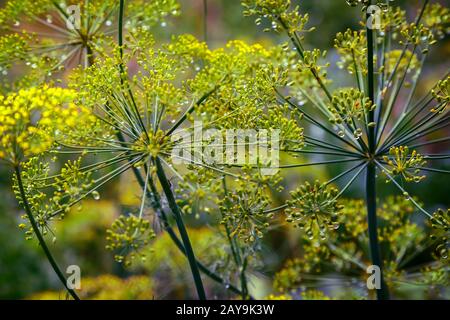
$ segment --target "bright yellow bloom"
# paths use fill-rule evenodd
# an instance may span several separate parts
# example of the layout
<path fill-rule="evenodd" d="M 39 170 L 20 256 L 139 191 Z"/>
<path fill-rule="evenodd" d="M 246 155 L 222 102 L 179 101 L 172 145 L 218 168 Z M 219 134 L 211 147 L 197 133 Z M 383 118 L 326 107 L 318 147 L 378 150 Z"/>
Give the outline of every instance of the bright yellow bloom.
<path fill-rule="evenodd" d="M 93 116 L 87 113 L 87 109 L 75 105 L 76 93 L 74 90 L 44 86 L 25 89 L 0 97 L 0 158 L 16 163 L 24 158 L 39 154 L 50 149 L 58 136 L 63 136 L 63 133 L 73 128 L 81 121 L 87 119 L 79 116 L 82 114 L 90 118 Z"/>

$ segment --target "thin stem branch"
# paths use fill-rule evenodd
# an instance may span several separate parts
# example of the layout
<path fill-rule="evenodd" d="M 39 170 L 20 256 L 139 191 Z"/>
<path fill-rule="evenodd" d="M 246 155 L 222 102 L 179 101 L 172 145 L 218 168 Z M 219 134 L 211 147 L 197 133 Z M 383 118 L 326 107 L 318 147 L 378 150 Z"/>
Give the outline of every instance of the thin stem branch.
<path fill-rule="evenodd" d="M 14 169 L 15 169 L 15 173 L 23 205 L 34 232 L 47 258 L 58 278 L 72 297 L 76 300 L 80 300 L 80 299 L 74 290 L 68 286 L 67 280 L 62 272 L 53 256 L 50 251 L 40 231 L 32 213 L 31 208 L 28 201 L 25 193 L 19 165 L 16 165 Z"/>
<path fill-rule="evenodd" d="M 176 221 L 189 263 L 194 280 L 198 295 L 200 300 L 206 300 L 206 296 L 201 277 L 193 249 L 185 226 L 182 218 L 182 214 L 177 204 L 169 182 L 166 176 L 160 160 L 157 156 L 154 160 L 156 167 L 157 175 L 167 199 L 169 206 L 171 210 L 174 215 Z"/>

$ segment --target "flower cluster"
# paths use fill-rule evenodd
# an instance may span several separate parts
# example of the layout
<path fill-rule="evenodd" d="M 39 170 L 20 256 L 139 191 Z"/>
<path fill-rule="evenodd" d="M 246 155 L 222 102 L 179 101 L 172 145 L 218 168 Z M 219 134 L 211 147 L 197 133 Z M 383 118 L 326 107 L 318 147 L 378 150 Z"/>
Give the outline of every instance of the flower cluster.
<path fill-rule="evenodd" d="M 440 80 L 432 91 L 432 94 L 434 97 L 439 103 L 438 107 L 431 108 L 431 112 L 436 113 L 443 113 L 448 110 L 447 109 L 450 102 L 450 76 L 447 76 L 444 80 Z"/>
<path fill-rule="evenodd" d="M 422 168 L 426 163 L 423 156 L 415 150 L 410 151 L 407 146 L 402 146 L 398 147 L 392 147 L 389 151 L 389 156 L 384 156 L 383 158 L 386 163 L 389 167 L 386 171 L 393 176 L 400 176 L 407 182 L 419 182 L 426 178 L 426 176 L 420 174 Z M 388 182 L 390 180 L 385 180 Z"/>
<path fill-rule="evenodd" d="M 330 120 L 331 123 L 336 124 L 353 124 L 357 120 L 363 120 L 371 110 L 372 112 L 375 108 L 375 105 L 371 102 L 369 98 L 365 97 L 363 93 L 355 89 L 352 88 L 348 89 L 344 89 L 340 90 L 333 94 L 333 97 L 329 109 L 333 116 Z"/>
<path fill-rule="evenodd" d="M 183 176 L 183 180 L 179 182 L 176 192 L 179 196 L 177 202 L 184 213 L 193 214 L 198 217 L 203 213 L 211 213 L 211 206 L 215 206 L 214 200 L 215 200 L 222 186 L 222 179 L 211 169 L 192 166 L 189 166 L 190 171 Z"/>
<path fill-rule="evenodd" d="M 50 176 L 50 165 L 55 163 L 55 157 L 46 162 L 44 157 L 39 156 L 30 158 L 27 162 L 21 162 L 21 174 L 23 182 L 26 186 L 25 191 L 25 196 L 31 210 L 34 218 L 43 235 L 47 235 L 52 229 L 51 222 L 57 219 L 63 219 L 73 206 L 88 195 L 92 193 L 95 199 L 97 191 L 91 189 L 94 183 L 91 172 L 83 170 L 80 159 L 74 161 L 68 160 L 57 174 Z M 33 233 L 27 217 L 25 214 L 22 218 L 27 222 L 19 224 L 21 229 L 26 229 L 26 233 L 27 239 L 31 239 Z M 14 178 L 13 190 L 19 202 L 23 204 L 25 200 L 21 195 L 17 179 Z"/>
<path fill-rule="evenodd" d="M 142 260 L 146 260 L 146 253 L 141 252 L 143 248 L 147 247 L 151 239 L 155 238 L 155 232 L 151 229 L 149 221 L 133 215 L 121 216 L 112 224 L 111 229 L 107 229 L 107 239 L 108 244 L 105 249 L 113 251 L 117 250 L 119 253 L 115 255 L 115 260 L 128 266 L 139 256 Z"/>
<path fill-rule="evenodd" d="M 428 5 L 423 14 L 423 22 L 426 27 L 430 28 L 433 33 L 437 35 L 438 38 L 443 38 L 445 35 L 450 33 L 450 29 L 448 23 L 450 20 L 450 9 L 438 3 L 433 3 Z"/>
<path fill-rule="evenodd" d="M 291 193 L 292 200 L 287 201 L 288 207 L 285 212 L 288 216 L 287 221 L 294 224 L 305 231 L 308 237 L 313 239 L 318 233 L 323 240 L 326 236 L 327 229 L 336 230 L 339 226 L 338 221 L 338 217 L 343 208 L 342 205 L 338 204 L 337 197 L 339 192 L 336 188 L 324 185 L 317 181 L 313 184 L 307 182 Z"/>
<path fill-rule="evenodd" d="M 258 15 L 266 18 L 271 22 L 271 27 L 264 30 L 268 31 L 272 30 L 278 32 L 285 30 L 292 36 L 298 36 L 296 33 L 311 31 L 312 29 L 307 30 L 305 27 L 309 20 L 308 14 L 303 15 L 299 13 L 299 7 L 297 6 L 291 9 L 291 0 L 245 0 L 241 2 L 244 7 L 244 15 L 247 16 Z M 255 21 L 257 25 L 261 24 L 262 20 L 259 16 Z"/>
<path fill-rule="evenodd" d="M 450 218 L 450 209 L 445 210 L 439 209 L 433 213 L 433 216 L 430 221 L 431 222 L 432 232 L 431 238 L 438 241 L 438 245 L 436 247 L 436 251 L 439 257 L 443 259 L 448 259 L 449 242 Z"/>
<path fill-rule="evenodd" d="M 230 229 L 230 237 L 236 236 L 247 243 L 253 243 L 258 239 L 262 238 L 269 225 L 268 221 L 274 214 L 264 212 L 270 203 L 269 198 L 265 190 L 261 185 L 247 181 L 237 181 L 238 186 L 233 191 L 226 194 L 224 198 L 219 201 L 219 205 L 223 216 L 221 223 Z"/>
<path fill-rule="evenodd" d="M 334 45 L 341 57 L 341 59 L 338 65 L 341 68 L 346 68 L 352 74 L 356 74 L 361 70 L 363 74 L 367 74 L 367 49 L 365 45 L 366 41 L 366 35 L 364 30 L 358 31 L 352 31 L 351 29 L 347 29 L 344 33 L 338 33 L 334 41 Z"/>
<path fill-rule="evenodd" d="M 88 120 L 95 121 L 86 109 L 75 104 L 76 92 L 72 90 L 44 86 L 21 90 L 16 93 L 11 93 L 6 96 L 0 96 L 0 158 L 4 159 L 10 162 L 16 163 L 24 158 L 39 154 L 49 150 L 52 146 L 55 140 L 67 133 L 71 128 L 75 128 L 82 119 L 87 117 Z"/>

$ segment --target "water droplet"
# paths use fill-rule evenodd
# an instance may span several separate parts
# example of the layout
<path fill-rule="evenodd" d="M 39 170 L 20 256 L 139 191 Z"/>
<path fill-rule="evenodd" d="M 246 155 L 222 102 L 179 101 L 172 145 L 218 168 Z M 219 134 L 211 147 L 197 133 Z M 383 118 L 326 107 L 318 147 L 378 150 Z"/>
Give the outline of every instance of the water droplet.
<path fill-rule="evenodd" d="M 354 133 L 353 132 L 355 138 L 358 139 L 362 136 L 362 130 L 359 128 L 355 130 Z"/>
<path fill-rule="evenodd" d="M 166 27 L 167 25 L 167 23 L 166 22 L 162 22 L 161 25 L 161 27 Z"/>
<path fill-rule="evenodd" d="M 98 200 L 100 199 L 100 195 L 98 191 L 93 191 L 92 194 L 92 198 L 93 196 L 94 200 Z"/>
<path fill-rule="evenodd" d="M 16 27 L 20 26 L 20 22 L 19 21 L 15 21 L 14 24 L 15 28 Z"/>
<path fill-rule="evenodd" d="M 341 130 L 341 131 L 338 132 L 338 136 L 342 138 L 345 137 L 345 132 Z"/>
<path fill-rule="evenodd" d="M 112 21 L 108 20 L 105 22 L 106 27 L 107 26 L 111 26 L 112 25 Z"/>
<path fill-rule="evenodd" d="M 47 15 L 46 20 L 47 23 L 52 24 L 53 21 L 51 15 Z"/>

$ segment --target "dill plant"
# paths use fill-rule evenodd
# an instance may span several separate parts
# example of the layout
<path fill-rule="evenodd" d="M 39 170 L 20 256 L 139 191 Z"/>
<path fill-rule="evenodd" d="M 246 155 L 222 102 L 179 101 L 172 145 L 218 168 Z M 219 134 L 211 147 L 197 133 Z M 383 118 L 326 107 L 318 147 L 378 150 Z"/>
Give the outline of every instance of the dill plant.
<path fill-rule="evenodd" d="M 251 299 L 248 275 L 260 262 L 262 239 L 267 232 L 278 227 L 277 220 L 284 210 L 286 222 L 305 230 L 305 261 L 291 263 L 275 278 L 275 285 L 288 299 L 292 283 L 282 274 L 296 275 L 313 270 L 331 255 L 343 273 L 349 270 L 348 263 L 364 266 L 355 259 L 370 251 L 370 263 L 382 267 L 382 288 L 376 292 L 381 300 L 389 297 L 388 285 L 402 269 L 397 265 L 405 256 L 397 246 L 399 241 L 391 231 L 413 229 L 413 243 L 417 244 L 429 238 L 403 215 L 416 209 L 429 217 L 433 234 L 429 239 L 437 247 L 440 265 L 429 274 L 445 273 L 448 243 L 448 211 L 441 209 L 431 214 L 407 190 L 408 183 L 419 183 L 429 174 L 448 174 L 438 166 L 448 154 L 427 154 L 425 146 L 443 144 L 449 141 L 444 129 L 448 123 L 448 73 L 424 97 L 416 100 L 417 83 L 430 48 L 448 29 L 448 8 L 425 2 L 414 23 L 407 23 L 404 12 L 389 1 L 382 3 L 381 26 L 376 31 L 368 28 L 336 34 L 335 47 L 341 58 L 339 66 L 356 79 L 353 87 L 332 89 L 326 70 L 325 51 L 305 49 L 303 38 L 315 28 L 307 28 L 308 15 L 291 6 L 289 0 L 243 0 L 244 15 L 256 15 L 256 25 L 268 22 L 266 30 L 285 34 L 289 42 L 268 48 L 232 40 L 222 48 L 212 49 L 191 35 L 174 36 L 168 43 L 157 43 L 147 27 L 170 14 L 178 14 L 178 5 L 171 1 L 144 2 L 161 6 L 147 8 L 139 14 L 141 1 L 112 1 L 85 2 L 82 21 L 88 21 L 83 33 L 90 41 L 74 41 L 72 50 L 79 50 L 81 66 L 71 76 L 68 90 L 41 84 L 0 97 L 0 157 L 15 168 L 14 190 L 26 213 L 22 225 L 28 239 L 36 236 L 60 279 L 66 285 L 65 280 L 46 244 L 54 220 L 62 218 L 89 196 L 99 200 L 101 188 L 128 171 L 133 173 L 142 191 L 139 207 L 133 213 L 120 215 L 107 232 L 108 250 L 114 251 L 116 260 L 130 267 L 152 260 L 152 248 L 160 236 L 151 226 L 150 220 L 157 221 L 174 245 L 187 259 L 198 297 L 206 300 L 202 273 L 243 299 Z M 202 121 L 204 128 L 233 129 L 279 130 L 278 151 L 293 157 L 280 165 L 277 174 L 268 176 L 261 171 L 271 163 L 259 162 L 255 165 L 204 162 L 195 157 L 182 166 L 173 163 L 173 151 L 177 144 L 176 134 L 180 128 L 187 133 L 195 132 L 197 121 Z M 218 260 L 228 260 L 213 268 L 198 259 L 185 220 L 190 215 L 206 214 L 217 222 L 222 250 L 216 252 Z M 276 207 L 273 194 L 281 191 L 286 171 L 297 167 L 350 165 L 328 181 L 305 182 L 290 192 L 291 199 Z M 31 57 L 42 57 L 42 51 L 33 51 L 29 45 L 36 35 L 8 32 L 0 40 L 0 45 L 10 49 L 11 41 L 19 45 L 14 57 L 28 62 Z M 397 188 L 403 196 L 377 207 L 376 175 Z M 363 172 L 366 176 L 366 201 L 341 200 L 342 196 Z M 9 2 L 0 15 L 0 20 L 13 19 L 30 5 L 29 1 Z M 56 2 L 42 0 L 30 19 L 54 11 L 62 13 Z M 379 238 L 398 256 L 392 265 L 383 266 Z M 117 16 L 116 28 L 110 32 L 103 28 L 103 20 Z M 326 298 L 320 291 L 311 290 L 301 293 L 304 299 Z M 326 157 L 323 161 L 299 162 L 294 160 L 311 154 Z M 94 11 L 102 17 L 92 32 L 89 20 Z M 313 136 L 312 126 L 324 133 L 328 140 Z M 364 14 L 371 1 L 352 1 L 352 5 L 362 4 Z M 66 162 L 58 172 L 51 168 L 59 160 Z M 65 50 L 68 44 L 50 44 L 50 48 Z M 9 59 L 0 54 L 2 66 L 10 67 Z M 200 155 L 214 141 L 201 144 Z M 407 92 L 406 102 L 399 99 L 400 92 Z M 52 68 L 68 62 L 64 60 L 51 64 Z M 378 227 L 378 221 L 385 221 L 388 227 Z M 336 184 L 345 179 L 345 185 L 339 189 Z M 360 214 L 364 209 L 368 223 Z M 77 293 L 67 288 L 75 299 Z M 389 206 L 401 208 L 390 211 Z"/>

